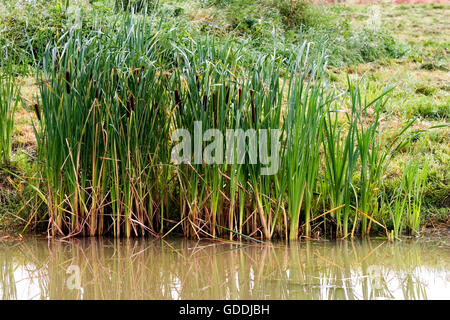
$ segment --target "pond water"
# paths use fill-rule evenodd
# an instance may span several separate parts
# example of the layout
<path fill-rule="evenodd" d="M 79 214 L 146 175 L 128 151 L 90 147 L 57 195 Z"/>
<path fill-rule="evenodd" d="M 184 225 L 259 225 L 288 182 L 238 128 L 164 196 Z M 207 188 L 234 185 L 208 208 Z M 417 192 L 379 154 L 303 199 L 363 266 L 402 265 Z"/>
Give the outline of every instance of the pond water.
<path fill-rule="evenodd" d="M 447 240 L 409 240 L 393 243 L 378 240 L 295 243 L 288 246 L 283 243 L 275 243 L 271 245 L 239 244 L 205 241 L 132 239 L 128 240 L 96 239 L 73 240 L 69 242 L 33 239 L 20 242 L 0 243 L 0 299 L 7 299 L 450 299 L 450 246 Z"/>

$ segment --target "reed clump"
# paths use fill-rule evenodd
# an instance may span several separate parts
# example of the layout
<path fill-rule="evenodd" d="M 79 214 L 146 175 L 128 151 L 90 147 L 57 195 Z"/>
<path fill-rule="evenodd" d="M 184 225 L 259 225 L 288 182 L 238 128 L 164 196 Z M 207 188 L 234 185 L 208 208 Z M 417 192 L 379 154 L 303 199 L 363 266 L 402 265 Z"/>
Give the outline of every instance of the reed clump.
<path fill-rule="evenodd" d="M 0 60 L 0 164 L 5 164 L 10 161 L 12 149 L 12 138 L 14 126 L 14 115 L 20 101 L 20 88 L 15 75 L 11 58 L 7 49 L 3 48 L 2 56 Z"/>
<path fill-rule="evenodd" d="M 47 210 L 40 218 L 48 220 L 48 232 L 53 236 L 98 235 L 163 237 L 176 229 L 187 237 L 202 238 L 257 239 L 313 237 L 318 228 L 331 232 L 337 237 L 347 237 L 378 230 L 388 233 L 383 223 L 376 220 L 384 170 L 392 154 L 401 149 L 405 142 L 401 137 L 412 121 L 391 139 L 385 140 L 380 124 L 389 89 L 370 102 L 363 97 L 359 83 L 348 82 L 348 89 L 342 92 L 333 87 L 326 76 L 327 59 L 324 55 L 310 54 L 309 43 L 301 44 L 286 61 L 275 54 L 255 57 L 250 65 L 242 63 L 243 48 L 230 41 L 224 42 L 211 38 L 194 37 L 179 29 L 167 30 L 145 18 L 126 16 L 111 26 L 112 33 L 93 32 L 87 36 L 72 30 L 47 47 L 38 74 L 40 85 L 40 99 L 35 107 L 39 120 L 35 131 L 43 183 L 36 187 L 40 204 L 44 203 Z M 228 153 L 216 135 L 195 143 L 196 129 L 206 133 L 210 129 L 242 131 L 266 129 L 269 135 L 277 129 L 276 143 L 265 146 L 265 154 L 278 157 L 278 170 L 273 174 L 262 174 L 267 168 L 267 159 L 254 160 L 248 151 L 257 144 L 244 139 L 246 154 Z M 183 129 L 193 138 L 189 145 L 202 150 L 216 142 L 214 157 L 199 160 L 190 155 L 181 163 L 172 162 L 175 129 Z M 232 137 L 230 143 L 240 143 Z M 179 38 L 181 31 L 188 36 Z"/>

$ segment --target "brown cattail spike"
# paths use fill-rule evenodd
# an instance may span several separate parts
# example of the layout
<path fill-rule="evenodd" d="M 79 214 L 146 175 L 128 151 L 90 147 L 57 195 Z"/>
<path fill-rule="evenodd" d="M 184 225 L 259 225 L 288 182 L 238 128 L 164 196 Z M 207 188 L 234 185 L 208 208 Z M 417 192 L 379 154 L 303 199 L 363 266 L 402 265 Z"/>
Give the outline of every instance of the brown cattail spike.
<path fill-rule="evenodd" d="M 95 79 L 93 82 L 93 85 L 95 89 L 95 98 L 98 99 L 99 99 L 99 89 L 97 87 L 97 82 Z"/>
<path fill-rule="evenodd" d="M 70 82 L 70 72 L 68 71 L 66 71 L 66 91 L 69 95 L 71 91 Z"/>
<path fill-rule="evenodd" d="M 215 112 L 217 107 L 216 100 L 217 102 L 216 97 L 216 92 L 213 92 L 212 97 L 212 104 L 213 112 Z M 219 112 L 218 111 L 215 117 L 213 116 L 214 121 L 214 125 L 217 126 L 218 124 L 218 120 L 219 114 L 218 114 Z"/>
<path fill-rule="evenodd" d="M 200 73 L 197 73 L 196 75 L 196 79 L 197 89 L 199 92 L 200 88 Z"/>
<path fill-rule="evenodd" d="M 175 93 L 174 91 L 175 97 L 175 101 L 177 106 L 182 107 L 182 103 L 180 95 L 178 89 L 175 89 Z"/>
<path fill-rule="evenodd" d="M 165 82 L 163 77 L 163 79 L 162 79 L 164 86 L 165 89 L 168 90 L 168 86 L 169 78 L 168 74 L 164 74 L 165 78 Z"/>
<path fill-rule="evenodd" d="M 127 116 L 130 117 L 131 113 L 131 104 L 130 100 L 127 100 L 127 106 L 126 110 L 127 112 Z"/>
<path fill-rule="evenodd" d="M 41 121 L 41 117 L 39 107 L 37 103 L 34 104 L 34 110 L 35 108 L 36 115 L 39 121 Z"/>
<path fill-rule="evenodd" d="M 203 107 L 206 112 L 207 108 L 208 96 L 205 94 L 204 93 L 203 100 Z"/>
<path fill-rule="evenodd" d="M 135 111 L 135 101 L 134 96 L 131 92 L 130 94 L 130 97 L 129 97 L 131 105 L 131 110 L 134 111 Z"/>

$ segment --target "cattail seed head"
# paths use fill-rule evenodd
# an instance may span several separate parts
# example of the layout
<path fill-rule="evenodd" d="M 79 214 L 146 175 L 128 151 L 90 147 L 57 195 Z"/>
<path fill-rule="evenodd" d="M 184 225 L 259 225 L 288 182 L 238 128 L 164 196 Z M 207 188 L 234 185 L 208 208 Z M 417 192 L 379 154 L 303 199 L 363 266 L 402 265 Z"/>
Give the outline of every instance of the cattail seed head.
<path fill-rule="evenodd" d="M 127 113 L 127 117 L 130 117 L 131 113 L 131 101 L 129 100 L 127 100 L 127 107 L 126 109 Z"/>
<path fill-rule="evenodd" d="M 163 83 L 165 89 L 168 90 L 168 83 L 169 79 L 168 74 L 164 74 L 165 78 L 165 82 L 163 77 L 162 81 Z"/>
<path fill-rule="evenodd" d="M 204 93 L 203 100 L 203 107 L 206 112 L 207 108 L 208 96 L 205 94 Z"/>
<path fill-rule="evenodd" d="M 251 101 L 252 115 L 252 119 L 255 124 L 256 120 L 256 113 L 254 99 L 253 100 L 254 95 L 254 91 L 252 90 L 250 90 Z"/>
<path fill-rule="evenodd" d="M 256 118 L 255 105 L 253 101 L 252 102 L 252 119 L 255 124 L 256 122 Z"/>
<path fill-rule="evenodd" d="M 99 91 L 97 86 L 97 82 L 95 79 L 93 82 L 93 86 L 95 89 L 95 98 L 98 99 L 99 99 Z"/>
<path fill-rule="evenodd" d="M 196 79 L 197 89 L 199 92 L 200 88 L 200 81 L 199 83 L 200 77 L 200 73 L 197 73 L 196 75 Z"/>
<path fill-rule="evenodd" d="M 215 112 L 218 110 L 216 109 L 217 107 L 216 92 L 213 92 L 212 96 L 213 112 Z M 214 124 L 216 127 L 218 124 L 218 112 L 217 112 L 217 116 L 213 116 Z"/>

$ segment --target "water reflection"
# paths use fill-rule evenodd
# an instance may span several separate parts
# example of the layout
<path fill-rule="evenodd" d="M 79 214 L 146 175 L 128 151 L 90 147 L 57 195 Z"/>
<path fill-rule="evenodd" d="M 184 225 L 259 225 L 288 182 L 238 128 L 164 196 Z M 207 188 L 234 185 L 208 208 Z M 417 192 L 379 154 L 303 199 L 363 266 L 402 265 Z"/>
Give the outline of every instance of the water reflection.
<path fill-rule="evenodd" d="M 422 241 L 404 241 L 400 243 L 388 243 L 377 241 L 352 242 L 348 241 L 303 243 L 289 246 L 278 244 L 271 246 L 237 245 L 175 240 L 168 241 L 89 239 L 60 242 L 35 239 L 15 244 L 0 244 L 0 298 L 5 299 L 395 299 L 450 299 L 450 247 Z M 74 285 L 79 270 L 80 287 Z"/>

